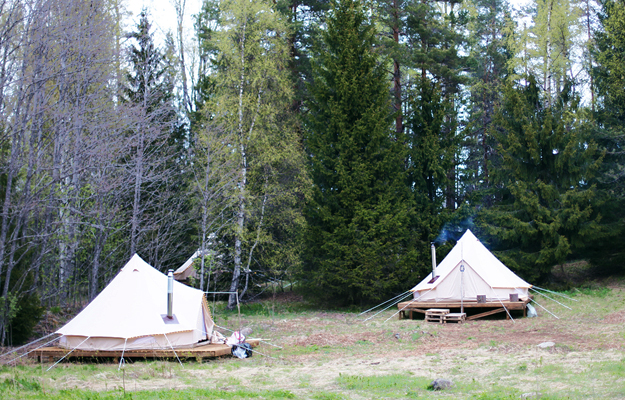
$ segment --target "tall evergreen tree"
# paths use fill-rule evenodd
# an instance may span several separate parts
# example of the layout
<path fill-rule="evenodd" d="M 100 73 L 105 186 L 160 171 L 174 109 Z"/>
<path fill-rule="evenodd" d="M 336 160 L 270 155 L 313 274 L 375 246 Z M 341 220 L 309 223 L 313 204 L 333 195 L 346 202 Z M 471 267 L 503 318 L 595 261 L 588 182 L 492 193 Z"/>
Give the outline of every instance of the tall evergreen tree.
<path fill-rule="evenodd" d="M 595 139 L 606 154 L 599 173 L 598 187 L 605 191 L 607 198 L 604 213 L 611 216 L 613 233 L 612 240 L 606 240 L 596 248 L 591 261 L 607 273 L 617 270 L 622 271 L 625 260 L 625 253 L 620 245 L 625 227 L 623 223 L 625 216 L 625 153 L 622 149 L 625 145 L 625 58 L 625 0 L 602 0 L 599 14 L 600 28 L 595 34 L 595 45 L 592 57 L 596 64 L 592 72 L 598 102 L 595 117 L 596 122 Z"/>
<path fill-rule="evenodd" d="M 455 158 L 459 143 L 456 134 L 456 119 L 448 117 L 455 114 L 453 103 L 449 98 L 445 98 L 441 83 L 421 76 L 409 102 L 411 113 L 407 121 L 408 155 L 406 164 L 407 180 L 406 185 L 411 188 L 416 210 L 412 224 L 416 238 L 420 239 L 419 248 L 421 255 L 420 270 L 429 270 L 429 244 L 439 233 L 441 228 L 449 217 L 449 213 L 445 206 L 448 196 L 447 189 L 450 184 L 449 172 L 455 168 Z"/>
<path fill-rule="evenodd" d="M 464 58 L 458 51 L 464 40 L 461 31 L 466 22 L 466 14 L 455 9 L 458 1 L 440 2 L 430 1 L 411 2 L 407 4 L 405 32 L 407 40 L 408 64 L 415 72 L 407 95 L 410 99 L 406 119 L 406 133 L 409 153 L 420 151 L 419 144 L 422 140 L 423 123 L 430 118 L 421 114 L 427 110 L 444 110 L 444 116 L 437 127 L 431 126 L 427 129 L 433 129 L 432 134 L 439 136 L 439 154 L 429 153 L 439 161 L 430 160 L 430 164 L 439 163 L 445 166 L 445 178 L 436 180 L 437 190 L 443 191 L 445 207 L 450 211 L 455 210 L 458 202 L 457 183 L 457 166 L 459 162 L 458 108 L 461 86 L 466 80 L 461 72 L 464 66 Z M 418 198 L 421 194 L 417 183 L 409 182 L 410 186 L 415 188 L 415 194 Z M 408 162 L 414 162 L 417 156 L 410 153 Z M 437 105 L 422 103 L 433 100 L 438 101 Z M 438 228 L 433 229 L 438 233 Z"/>
<path fill-rule="evenodd" d="M 184 199 L 173 195 L 180 190 L 178 176 L 179 169 L 173 161 L 175 150 L 182 148 L 179 132 L 180 127 L 173 99 L 175 74 L 162 51 L 155 44 L 147 13 L 145 9 L 141 14 L 136 30 L 129 35 L 134 41 L 129 50 L 130 69 L 127 75 L 127 87 L 125 91 L 126 105 L 132 109 L 134 120 L 129 131 L 125 161 L 130 166 L 129 185 L 132 189 L 129 194 L 128 206 L 130 233 L 130 254 L 138 252 L 140 247 L 144 256 L 154 265 L 158 267 L 176 252 L 172 251 L 180 245 L 181 240 L 172 240 L 176 231 L 171 224 L 180 224 L 180 219 L 175 217 L 184 203 Z M 168 243 L 168 249 L 164 250 L 164 243 Z"/>
<path fill-rule="evenodd" d="M 467 106 L 469 116 L 464 131 L 464 146 L 466 154 L 463 184 L 467 196 L 476 193 L 478 197 L 472 200 L 480 204 L 488 199 L 484 192 L 489 186 L 489 171 L 488 162 L 494 150 L 494 139 L 488 134 L 496 109 L 501 101 L 501 94 L 508 72 L 508 63 L 513 55 L 508 46 L 508 37 L 512 23 L 509 7 L 507 0 L 471 0 L 467 6 L 470 11 L 469 36 L 469 65 L 470 77 L 469 88 L 470 96 Z"/>
<path fill-rule="evenodd" d="M 313 192 L 307 203 L 306 214 L 307 221 L 305 263 L 303 278 L 323 299 L 344 302 L 353 302 L 383 298 L 407 277 L 412 259 L 409 224 L 411 215 L 409 194 L 402 170 L 404 158 L 403 135 L 394 132 L 385 65 L 379 62 L 375 47 L 375 30 L 366 15 L 363 4 L 357 0 L 340 0 L 332 3 L 318 57 L 313 68 L 314 82 L 310 85 L 311 98 L 309 116 L 306 120 L 306 143 L 313 183 Z"/>
<path fill-rule="evenodd" d="M 497 204 L 480 212 L 480 226 L 492 237 L 493 245 L 504 263 L 532 282 L 546 278 L 553 266 L 564 263 L 570 257 L 604 236 L 595 188 L 590 182 L 601 161 L 596 144 L 588 140 L 579 117 L 574 111 L 576 100 L 570 101 L 567 97 L 569 90 L 562 91 L 557 103 L 547 108 L 543 104 L 550 99 L 548 92 L 543 99 L 535 80 L 530 75 L 527 87 L 514 87 L 509 83 L 505 89 L 503 103 L 495 118 L 495 128 L 491 132 L 498 141 L 497 156 L 501 158 L 499 167 L 493 173 L 493 183 L 500 189 Z"/>

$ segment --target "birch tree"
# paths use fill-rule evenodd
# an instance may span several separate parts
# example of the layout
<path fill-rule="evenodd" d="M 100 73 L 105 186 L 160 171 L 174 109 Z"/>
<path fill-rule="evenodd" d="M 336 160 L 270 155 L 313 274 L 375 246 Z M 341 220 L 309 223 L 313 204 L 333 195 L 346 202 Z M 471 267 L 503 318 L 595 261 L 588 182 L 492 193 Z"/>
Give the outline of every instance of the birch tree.
<path fill-rule="evenodd" d="M 221 30 L 215 33 L 213 44 L 219 53 L 215 78 L 215 96 L 206 106 L 213 117 L 210 124 L 224 131 L 224 141 L 231 156 L 236 173 L 236 180 L 231 195 L 235 197 L 233 233 L 234 240 L 233 259 L 233 272 L 229 292 L 239 291 L 241 273 L 249 273 L 249 269 L 243 270 L 243 253 L 246 247 L 250 251 L 254 247 L 247 242 L 246 235 L 251 215 L 260 212 L 252 206 L 258 198 L 250 189 L 250 171 L 262 170 L 261 166 L 273 162 L 266 157 L 271 156 L 270 146 L 279 145 L 280 132 L 283 128 L 281 119 L 289 106 L 292 88 L 287 69 L 288 49 L 283 39 L 286 33 L 285 24 L 280 14 L 273 9 L 271 3 L 261 0 L 248 1 L 230 0 L 221 3 L 220 14 Z M 229 307 L 234 306 L 236 297 L 230 294 Z M 261 224 L 262 218 L 256 218 L 257 224 Z"/>

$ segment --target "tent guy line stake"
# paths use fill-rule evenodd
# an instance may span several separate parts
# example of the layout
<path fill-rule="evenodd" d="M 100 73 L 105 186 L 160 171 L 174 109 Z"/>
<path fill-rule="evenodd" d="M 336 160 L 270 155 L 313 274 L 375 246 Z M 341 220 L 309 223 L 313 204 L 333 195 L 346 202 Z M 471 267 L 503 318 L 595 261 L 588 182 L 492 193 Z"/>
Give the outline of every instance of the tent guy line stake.
<path fill-rule="evenodd" d="M 124 355 L 127 342 L 127 338 L 125 338 L 124 346 L 121 357 L 120 358 L 120 362 L 118 368 L 118 372 L 121 368 L 122 364 L 124 361 Z"/>
<path fill-rule="evenodd" d="M 530 289 L 539 294 L 543 296 L 548 299 L 549 299 L 566 308 L 570 310 L 572 310 L 571 308 L 565 305 L 550 297 L 534 289 L 530 288 Z"/>
<path fill-rule="evenodd" d="M 533 288 L 540 290 L 541 290 L 557 295 L 576 302 L 579 300 L 574 299 L 560 293 L 545 289 L 533 285 Z"/>
<path fill-rule="evenodd" d="M 403 297 L 395 302 L 390 304 L 390 305 L 383 309 L 379 311 L 373 315 L 362 321 L 365 322 L 373 318 L 384 311 L 393 306 L 404 300 L 412 295 L 412 293 L 409 293 L 409 294 Z"/>
<path fill-rule="evenodd" d="M 61 358 L 61 359 L 56 362 L 45 371 L 47 372 L 59 363 L 68 356 L 77 348 L 80 346 L 89 339 L 90 339 L 90 336 L 85 339 L 78 345 L 68 353 Z"/>
<path fill-rule="evenodd" d="M 21 350 L 21 349 L 33 344 L 49 337 L 56 334 L 56 331 L 45 336 L 35 340 L 31 342 L 19 347 L 1 355 L 0 354 L 0 358 L 17 351 Z"/>
<path fill-rule="evenodd" d="M 544 310 L 546 311 L 557 319 L 561 319 L 554 314 L 538 303 L 535 300 L 531 299 L 530 298 L 531 302 L 532 302 L 539 306 L 540 307 Z"/>
<path fill-rule="evenodd" d="M 378 305 L 360 313 L 360 314 L 357 315 L 359 316 L 375 309 L 378 307 L 382 306 L 382 305 L 394 300 L 402 296 L 411 291 L 411 289 L 409 290 L 404 292 L 399 295 L 395 296 L 395 297 L 384 302 Z"/>
<path fill-rule="evenodd" d="M 178 361 L 184 370 L 184 366 L 181 361 L 171 343 L 166 334 L 163 333 L 163 334 L 166 338 L 172 350 Z"/>
<path fill-rule="evenodd" d="M 269 345 L 275 347 L 282 349 L 283 349 L 283 347 L 273 344 L 263 340 L 257 339 L 261 342 Z M 231 329 L 220 326 L 216 324 L 215 325 L 215 326 L 221 329 L 223 329 L 232 332 L 236 332 L 232 330 Z"/>
<path fill-rule="evenodd" d="M 516 323 L 509 311 L 505 306 L 502 301 L 497 295 L 492 286 L 488 285 L 495 296 L 495 298 L 497 298 L 502 306 L 513 323 Z"/>
<path fill-rule="evenodd" d="M 44 347 L 49 344 L 62 338 L 62 336 L 60 336 L 48 342 L 47 342 L 42 345 L 23 354 L 3 364 L 5 365 L 17 360 L 31 353 L 32 352 Z"/>

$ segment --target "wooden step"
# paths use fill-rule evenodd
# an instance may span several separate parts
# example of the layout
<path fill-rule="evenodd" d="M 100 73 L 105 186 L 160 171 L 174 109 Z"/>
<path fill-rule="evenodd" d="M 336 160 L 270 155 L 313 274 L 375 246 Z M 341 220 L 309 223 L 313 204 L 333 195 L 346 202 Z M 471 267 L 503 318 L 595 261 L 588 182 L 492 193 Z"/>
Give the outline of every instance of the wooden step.
<path fill-rule="evenodd" d="M 449 313 L 445 315 L 445 323 L 449 322 L 453 322 L 462 323 L 465 321 L 466 317 L 466 313 Z"/>
<path fill-rule="evenodd" d="M 425 318 L 426 322 L 434 322 L 439 323 L 441 324 L 445 322 L 445 316 L 451 311 L 448 309 L 428 309 L 425 313 Z"/>

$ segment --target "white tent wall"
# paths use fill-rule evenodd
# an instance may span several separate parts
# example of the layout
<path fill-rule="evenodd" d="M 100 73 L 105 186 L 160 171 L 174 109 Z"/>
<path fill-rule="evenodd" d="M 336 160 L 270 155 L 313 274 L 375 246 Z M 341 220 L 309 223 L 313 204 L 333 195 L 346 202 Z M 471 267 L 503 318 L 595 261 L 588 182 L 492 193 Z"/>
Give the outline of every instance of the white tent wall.
<path fill-rule="evenodd" d="M 86 340 L 84 336 L 63 336 L 59 342 L 59 346 L 72 349 L 85 350 L 115 351 L 155 349 L 186 348 L 195 346 L 202 337 L 194 331 L 180 332 L 163 335 L 153 335 L 127 339 L 121 338 L 99 337 L 91 337 Z"/>

